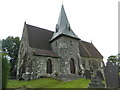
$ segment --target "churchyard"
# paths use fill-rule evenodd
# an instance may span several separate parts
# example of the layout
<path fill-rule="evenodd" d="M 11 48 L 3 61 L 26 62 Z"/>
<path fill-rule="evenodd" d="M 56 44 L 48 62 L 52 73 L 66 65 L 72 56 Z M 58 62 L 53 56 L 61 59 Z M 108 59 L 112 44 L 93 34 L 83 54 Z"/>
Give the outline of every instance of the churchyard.
<path fill-rule="evenodd" d="M 22 87 L 29 88 L 87 88 L 88 85 L 90 81 L 89 79 L 80 79 L 71 81 L 65 82 L 58 80 L 57 80 L 50 78 L 42 78 L 40 79 L 28 81 L 25 81 L 11 80 L 8 81 L 7 88 L 24 88 Z"/>
<path fill-rule="evenodd" d="M 9 80 L 7 86 L 7 88 L 110 88 L 108 89 L 112 88 L 112 89 L 116 88 L 120 88 L 120 81 L 118 68 L 117 66 L 112 64 L 111 62 L 107 62 L 106 66 L 104 66 L 104 76 L 101 72 L 97 71 L 96 74 L 96 75 L 91 74 L 89 70 L 87 70 L 85 71 L 85 75 L 84 75 L 85 77 L 83 79 L 71 80 L 65 82 L 65 81 L 55 79 L 51 78 L 43 78 L 35 80 L 26 81 L 22 80 L 21 81 L 17 80 Z"/>

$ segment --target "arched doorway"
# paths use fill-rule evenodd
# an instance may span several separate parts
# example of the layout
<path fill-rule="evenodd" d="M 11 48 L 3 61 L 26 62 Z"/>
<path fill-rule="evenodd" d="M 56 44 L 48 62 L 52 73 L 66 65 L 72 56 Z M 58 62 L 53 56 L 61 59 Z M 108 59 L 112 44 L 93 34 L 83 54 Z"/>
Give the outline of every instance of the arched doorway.
<path fill-rule="evenodd" d="M 75 74 L 75 67 L 74 60 L 72 58 L 70 61 L 70 70 L 71 74 Z"/>
<path fill-rule="evenodd" d="M 47 61 L 47 74 L 51 74 L 52 72 L 52 62 L 49 58 Z"/>

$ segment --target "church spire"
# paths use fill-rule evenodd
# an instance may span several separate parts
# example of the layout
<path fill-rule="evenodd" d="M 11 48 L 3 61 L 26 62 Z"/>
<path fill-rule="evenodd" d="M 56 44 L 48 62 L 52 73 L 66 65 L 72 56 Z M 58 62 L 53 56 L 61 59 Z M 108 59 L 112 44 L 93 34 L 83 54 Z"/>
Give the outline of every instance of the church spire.
<path fill-rule="evenodd" d="M 64 6 L 62 5 L 60 13 L 58 20 L 58 23 L 56 25 L 56 32 L 54 33 L 52 39 L 51 37 L 51 41 L 57 37 L 62 34 L 65 35 L 75 38 L 79 39 L 74 33 L 71 28 L 69 22 L 67 18 L 67 16 L 64 9 Z"/>
<path fill-rule="evenodd" d="M 65 29 L 66 25 L 69 25 L 69 23 L 64 9 L 64 6 L 62 4 L 61 10 L 58 21 L 58 25 L 60 29 Z"/>

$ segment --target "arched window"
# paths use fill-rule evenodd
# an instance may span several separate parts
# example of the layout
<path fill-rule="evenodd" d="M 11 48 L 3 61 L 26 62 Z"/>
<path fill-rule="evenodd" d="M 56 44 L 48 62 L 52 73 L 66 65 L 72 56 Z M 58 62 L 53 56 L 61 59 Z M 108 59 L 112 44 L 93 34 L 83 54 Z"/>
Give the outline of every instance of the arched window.
<path fill-rule="evenodd" d="M 74 60 L 72 58 L 70 61 L 70 70 L 71 74 L 75 74 L 75 67 Z"/>
<path fill-rule="evenodd" d="M 49 58 L 47 61 L 47 74 L 51 74 L 52 72 L 52 62 Z"/>

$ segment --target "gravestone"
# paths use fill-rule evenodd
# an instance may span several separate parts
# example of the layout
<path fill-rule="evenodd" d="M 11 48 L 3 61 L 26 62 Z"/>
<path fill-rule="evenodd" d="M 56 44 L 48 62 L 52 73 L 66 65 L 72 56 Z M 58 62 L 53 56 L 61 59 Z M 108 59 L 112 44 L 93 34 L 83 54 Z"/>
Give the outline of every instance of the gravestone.
<path fill-rule="evenodd" d="M 85 75 L 86 79 L 91 79 L 91 74 L 90 70 L 85 70 Z"/>
<path fill-rule="evenodd" d="M 97 71 L 96 73 L 96 77 L 97 76 L 102 80 L 104 80 L 103 73 L 102 75 L 101 71 Z"/>
<path fill-rule="evenodd" d="M 92 76 L 91 79 L 91 81 L 88 87 L 89 88 L 104 88 L 105 86 L 105 84 L 101 82 L 103 81 L 97 76 Z"/>
<path fill-rule="evenodd" d="M 119 78 L 118 66 L 114 65 L 110 62 L 108 60 L 107 65 L 108 66 L 104 66 L 104 72 L 106 84 L 107 87 L 118 88 L 119 86 L 119 82 L 118 84 Z"/>

